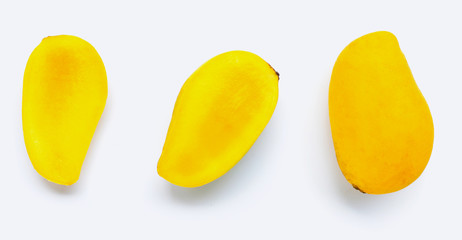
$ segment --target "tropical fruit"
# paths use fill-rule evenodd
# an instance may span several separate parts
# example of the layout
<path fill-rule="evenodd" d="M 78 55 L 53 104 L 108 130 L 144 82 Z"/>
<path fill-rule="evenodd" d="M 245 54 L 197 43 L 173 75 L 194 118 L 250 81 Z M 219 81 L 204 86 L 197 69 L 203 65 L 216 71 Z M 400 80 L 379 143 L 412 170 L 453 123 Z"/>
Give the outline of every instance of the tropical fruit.
<path fill-rule="evenodd" d="M 61 35 L 45 38 L 33 51 L 27 63 L 24 75 L 23 90 L 23 103 L 22 110 L 24 135 L 26 148 L 30 159 L 36 171 L 46 179 L 57 184 L 70 185 L 78 180 L 83 162 L 99 120 L 105 106 L 107 95 L 107 80 L 105 68 L 101 59 L 96 50 L 87 42 L 75 36 Z"/>
<path fill-rule="evenodd" d="M 158 174 L 173 184 L 185 187 L 197 187 L 208 183 L 220 177 L 233 167 L 246 153 L 254 143 L 269 121 L 276 106 L 278 95 L 278 85 L 279 75 L 271 66 L 258 56 L 249 52 L 241 51 L 231 51 L 217 56 L 208 61 L 192 74 L 183 85 L 176 101 L 171 121 L 161 156 L 158 162 Z"/>
<path fill-rule="evenodd" d="M 396 37 L 388 32 L 382 31 L 368 34 L 357 39 L 348 45 L 341 53 L 336 62 L 332 73 L 329 91 L 329 111 L 332 134 L 338 163 L 345 177 L 354 187 L 363 192 L 373 194 L 381 194 L 394 192 L 404 188 L 417 179 L 424 170 L 428 162 L 432 151 L 434 132 L 432 117 L 428 106 L 414 79 L 405 57 L 401 51 Z"/>

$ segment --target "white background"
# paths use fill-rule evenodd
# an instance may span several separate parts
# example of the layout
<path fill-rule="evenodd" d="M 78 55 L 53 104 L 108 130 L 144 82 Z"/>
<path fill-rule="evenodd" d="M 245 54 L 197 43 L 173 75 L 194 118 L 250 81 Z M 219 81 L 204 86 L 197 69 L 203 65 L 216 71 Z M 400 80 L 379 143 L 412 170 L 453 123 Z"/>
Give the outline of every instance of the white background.
<path fill-rule="evenodd" d="M 227 3 L 196 1 L 127 1 L 119 2 L 77 1 L 36 1 L 24 2 L 3 0 L 0 7 L 0 239 L 330 239 L 461 239 L 462 193 L 462 140 L 462 18 L 460 1 L 260 1 L 231 1 Z M 338 55 L 347 44 L 358 37 L 378 30 L 388 30 L 395 34 L 432 112 L 435 126 L 434 150 L 428 166 L 420 178 L 405 190 L 385 195 L 365 195 L 353 189 L 344 178 L 336 162 L 328 118 L 328 86 L 332 67 Z M 270 123 L 246 156 L 226 175 L 212 183 L 196 189 L 186 189 L 172 185 L 157 175 L 156 164 L 161 152 L 176 97 L 183 83 L 194 70 L 213 56 L 231 50 L 246 50 L 256 53 L 268 62 L 281 74 L 279 102 Z M 27 156 L 22 135 L 21 114 L 22 78 L 26 62 L 31 52 L 45 36 L 69 34 L 81 37 L 91 43 L 101 55 L 108 73 L 109 94 L 107 104 L 87 155 L 79 181 L 71 187 L 62 187 L 48 182 L 35 172 Z"/>

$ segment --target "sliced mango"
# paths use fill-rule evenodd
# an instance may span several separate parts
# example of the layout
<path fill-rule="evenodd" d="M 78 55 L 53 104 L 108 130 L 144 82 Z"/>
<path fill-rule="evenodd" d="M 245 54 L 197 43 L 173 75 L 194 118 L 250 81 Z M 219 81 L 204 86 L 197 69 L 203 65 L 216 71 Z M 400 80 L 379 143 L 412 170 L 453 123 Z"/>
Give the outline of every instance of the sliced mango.
<path fill-rule="evenodd" d="M 341 53 L 336 62 L 332 73 L 329 91 L 329 111 L 332 134 L 338 163 L 345 177 L 354 187 L 363 192 L 373 194 L 381 194 L 394 192 L 404 188 L 416 180 L 424 170 L 430 158 L 433 146 L 434 130 L 432 117 L 428 106 L 414 79 L 405 57 L 401 51 L 397 39 L 392 33 L 382 31 L 365 35 L 350 43 Z"/>
<path fill-rule="evenodd" d="M 241 51 L 231 51 L 214 57 L 203 65 L 190 76 L 183 86 L 176 101 L 171 121 L 161 156 L 158 162 L 158 174 L 173 184 L 185 187 L 198 187 L 215 180 L 231 169 L 249 150 L 269 121 L 276 106 L 278 95 L 278 74 L 271 66 L 258 56 L 249 52 Z"/>
<path fill-rule="evenodd" d="M 78 37 L 65 35 L 46 37 L 33 51 L 27 63 L 24 75 L 23 90 L 23 102 L 22 111 L 24 136 L 26 148 L 30 159 L 37 172 L 46 179 L 52 182 L 63 185 L 71 185 L 79 179 L 80 171 L 92 138 L 106 103 L 107 93 L 107 80 L 105 68 L 101 59 L 97 52 L 89 43 Z"/>

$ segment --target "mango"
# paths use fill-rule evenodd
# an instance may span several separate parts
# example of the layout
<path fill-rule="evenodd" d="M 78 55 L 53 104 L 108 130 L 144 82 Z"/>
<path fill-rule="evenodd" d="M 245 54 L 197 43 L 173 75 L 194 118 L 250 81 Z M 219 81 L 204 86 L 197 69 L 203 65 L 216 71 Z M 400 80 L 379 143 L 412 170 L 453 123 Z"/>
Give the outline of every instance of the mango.
<path fill-rule="evenodd" d="M 24 74 L 22 112 L 23 129 L 26 148 L 33 166 L 39 174 L 49 181 L 63 185 L 71 185 L 79 179 L 80 171 L 92 138 L 106 103 L 108 89 L 106 71 L 102 60 L 93 46 L 82 39 L 74 36 L 61 35 L 44 38 L 29 57 Z"/>
<path fill-rule="evenodd" d="M 250 149 L 269 121 L 275 109 L 278 98 L 278 86 L 279 74 L 266 62 L 258 56 L 252 53 L 244 51 L 232 51 L 218 55 L 204 64 L 191 75 L 184 84 L 177 98 L 161 156 L 158 162 L 157 170 L 159 175 L 175 185 L 186 187 L 196 187 L 204 185 L 222 176 L 234 166 L 246 153 Z"/>
<path fill-rule="evenodd" d="M 333 69 L 329 90 L 329 112 L 333 141 L 338 163 L 343 175 L 354 187 L 362 192 L 372 194 L 384 194 L 401 190 L 416 180 L 423 172 L 430 158 L 433 146 L 434 132 L 432 117 L 428 106 L 414 79 L 405 57 L 400 49 L 398 41 L 394 35 L 389 32 L 381 31 L 368 34 L 357 39 L 349 44 L 340 54 Z"/>

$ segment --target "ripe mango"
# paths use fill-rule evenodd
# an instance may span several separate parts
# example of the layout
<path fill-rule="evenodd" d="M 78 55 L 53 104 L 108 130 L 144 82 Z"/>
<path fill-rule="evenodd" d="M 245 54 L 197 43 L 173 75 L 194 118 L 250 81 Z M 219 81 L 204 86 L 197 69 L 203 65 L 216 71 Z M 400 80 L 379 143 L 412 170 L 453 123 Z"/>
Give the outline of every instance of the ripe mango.
<path fill-rule="evenodd" d="M 167 135 L 161 156 L 158 162 L 158 174 L 173 184 L 185 187 L 197 187 L 208 183 L 220 177 L 232 168 L 246 153 L 254 143 L 269 121 L 277 104 L 279 74 L 266 62 L 258 56 L 252 53 L 243 51 L 231 51 L 217 56 L 205 63 L 190 76 L 184 84 L 177 98 Z"/>
<path fill-rule="evenodd" d="M 22 115 L 25 144 L 30 159 L 36 171 L 46 179 L 52 182 L 63 185 L 71 185 L 78 180 L 83 162 L 99 120 L 104 109 L 107 97 L 107 79 L 104 65 L 96 50 L 89 43 L 78 37 L 66 35 L 46 37 L 35 49 L 29 57 L 24 74 Z"/>
<path fill-rule="evenodd" d="M 414 79 L 405 57 L 401 51 L 397 39 L 392 33 L 381 31 L 365 35 L 350 43 L 341 53 L 336 62 L 332 73 L 329 91 L 329 109 L 330 121 L 334 145 L 338 163 L 346 179 L 357 189 L 365 193 L 374 194 L 382 194 L 394 192 L 404 188 L 417 179 L 424 170 L 428 162 L 432 151 L 434 134 L 432 117 L 428 106 Z"/>

